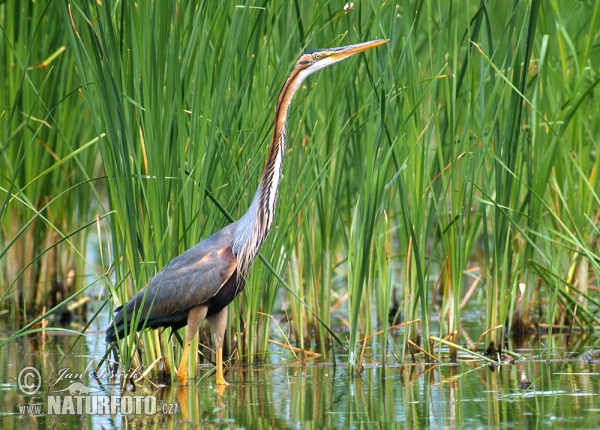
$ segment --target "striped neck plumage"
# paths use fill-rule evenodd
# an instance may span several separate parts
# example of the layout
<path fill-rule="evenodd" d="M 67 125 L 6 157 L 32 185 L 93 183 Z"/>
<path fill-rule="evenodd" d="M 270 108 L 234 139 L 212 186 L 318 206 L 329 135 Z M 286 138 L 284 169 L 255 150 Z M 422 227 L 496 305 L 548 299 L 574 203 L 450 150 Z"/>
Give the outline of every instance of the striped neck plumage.
<path fill-rule="evenodd" d="M 288 111 L 294 94 L 304 79 L 311 74 L 328 66 L 334 64 L 360 52 L 385 44 L 389 40 L 377 40 L 335 48 L 309 51 L 300 56 L 291 74 L 284 85 L 278 99 L 275 114 L 275 120 L 273 140 L 269 148 L 265 168 L 257 191 L 248 211 L 237 223 L 234 233 L 232 250 L 237 260 L 238 275 L 243 279 L 247 274 L 252 262 L 269 232 L 273 221 L 281 178 L 286 140 L 286 124 Z"/>
<path fill-rule="evenodd" d="M 273 139 L 268 151 L 267 161 L 257 190 L 249 209 L 241 218 L 235 231 L 232 250 L 237 259 L 238 272 L 242 278 L 246 277 L 251 264 L 269 233 L 274 217 L 281 177 L 286 144 L 286 124 L 288 112 L 293 96 L 301 83 L 308 75 L 305 69 L 295 69 L 284 85 L 278 99 L 275 112 L 275 121 Z"/>

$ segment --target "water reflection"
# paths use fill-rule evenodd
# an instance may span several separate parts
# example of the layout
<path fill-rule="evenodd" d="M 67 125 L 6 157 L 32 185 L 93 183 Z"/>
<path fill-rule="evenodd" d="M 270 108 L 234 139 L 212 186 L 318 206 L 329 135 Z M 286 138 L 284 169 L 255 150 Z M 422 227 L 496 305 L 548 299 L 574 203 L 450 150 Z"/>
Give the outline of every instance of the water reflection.
<path fill-rule="evenodd" d="M 306 364 L 235 367 L 228 375 L 230 386 L 218 390 L 210 367 L 202 367 L 203 378 L 188 387 L 166 386 L 158 390 L 142 386 L 134 393 L 124 393 L 104 377 L 97 380 L 89 377 L 90 364 L 102 356 L 105 346 L 99 331 L 74 344 L 75 336 L 55 333 L 42 338 L 22 338 L 0 351 L 0 428 L 56 427 L 113 428 L 243 428 L 446 428 L 563 427 L 594 428 L 600 420 L 600 368 L 597 360 L 575 357 L 546 363 L 544 351 L 539 358 L 534 351 L 525 351 L 530 360 L 491 368 L 478 362 L 463 361 L 458 364 L 431 365 L 423 363 L 388 366 L 367 366 L 362 375 L 349 374 L 344 364 Z M 95 389 L 91 396 L 149 396 L 156 400 L 156 414 L 100 415 L 73 414 L 69 408 L 66 415 L 48 415 L 50 396 L 69 396 L 68 389 L 75 381 Z M 40 370 L 43 384 L 38 394 L 27 396 L 17 386 L 18 374 L 26 365 Z M 44 414 L 36 415 L 18 407 L 40 405 Z"/>

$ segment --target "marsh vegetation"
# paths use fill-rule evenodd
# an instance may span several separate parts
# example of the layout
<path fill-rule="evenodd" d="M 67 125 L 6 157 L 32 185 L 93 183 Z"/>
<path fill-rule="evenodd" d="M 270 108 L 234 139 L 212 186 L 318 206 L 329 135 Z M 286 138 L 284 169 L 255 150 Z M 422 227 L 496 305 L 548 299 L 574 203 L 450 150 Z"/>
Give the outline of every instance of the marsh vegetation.
<path fill-rule="evenodd" d="M 276 96 L 296 59 L 304 50 L 389 38 L 389 44 L 311 77 L 297 93 L 289 121 L 288 148 L 274 227 L 250 273 L 245 291 L 231 304 L 226 344 L 230 366 L 265 362 L 275 346 L 308 361 L 306 351 L 328 357 L 337 350 L 353 375 L 361 370 L 370 349 L 380 365 L 473 357 L 474 349 L 496 362 L 503 361 L 504 342 L 511 334 L 544 333 L 549 343 L 543 353 L 551 357 L 553 333 L 594 331 L 600 324 L 598 221 L 600 215 L 598 137 L 600 133 L 600 4 L 592 1 L 434 2 L 417 1 L 341 3 L 273 2 L 101 2 L 56 0 L 47 2 L 9 1 L 0 3 L 0 249 L 0 316 L 11 329 L 0 341 L 4 349 L 20 337 L 42 330 L 63 330 L 58 323 L 74 317 L 80 333 L 127 300 L 173 258 L 245 212 L 257 186 L 269 143 Z M 119 344 L 122 367 L 150 366 L 149 378 L 172 378 L 182 349 L 167 330 L 133 336 Z M 480 323 L 479 332 L 467 334 L 460 326 L 475 314 Z M 198 353 L 189 359 L 189 375 L 197 375 Z M 100 304 L 86 314 L 86 297 Z"/>

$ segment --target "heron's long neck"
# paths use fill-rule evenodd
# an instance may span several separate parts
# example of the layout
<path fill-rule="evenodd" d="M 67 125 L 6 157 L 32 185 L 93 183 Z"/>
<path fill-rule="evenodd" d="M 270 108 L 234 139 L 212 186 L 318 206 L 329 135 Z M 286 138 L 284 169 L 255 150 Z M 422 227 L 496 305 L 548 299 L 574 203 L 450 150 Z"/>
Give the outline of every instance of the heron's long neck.
<path fill-rule="evenodd" d="M 295 70 L 284 85 L 278 99 L 275 112 L 273 139 L 269 148 L 265 167 L 259 185 L 252 202 L 248 210 L 239 221 L 234 237 L 233 252 L 238 261 L 238 270 L 244 277 L 270 230 L 274 216 L 282 172 L 282 168 L 286 143 L 286 128 L 287 114 L 293 97 L 298 87 L 305 77 L 302 71 Z"/>

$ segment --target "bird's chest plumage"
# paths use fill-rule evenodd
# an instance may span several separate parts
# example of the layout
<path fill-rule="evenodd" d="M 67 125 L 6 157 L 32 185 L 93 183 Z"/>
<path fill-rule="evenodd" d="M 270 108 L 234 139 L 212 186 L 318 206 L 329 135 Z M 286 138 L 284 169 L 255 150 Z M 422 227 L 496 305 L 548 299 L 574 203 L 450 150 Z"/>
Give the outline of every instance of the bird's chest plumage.
<path fill-rule="evenodd" d="M 234 273 L 225 283 L 220 289 L 217 294 L 210 299 L 208 303 L 209 305 L 207 316 L 213 315 L 219 312 L 235 299 L 236 296 L 242 291 L 245 286 L 245 281 L 242 277 L 238 276 L 237 269 Z"/>

